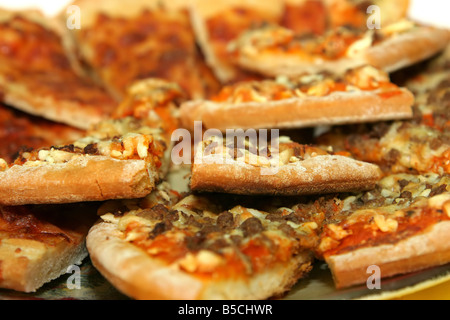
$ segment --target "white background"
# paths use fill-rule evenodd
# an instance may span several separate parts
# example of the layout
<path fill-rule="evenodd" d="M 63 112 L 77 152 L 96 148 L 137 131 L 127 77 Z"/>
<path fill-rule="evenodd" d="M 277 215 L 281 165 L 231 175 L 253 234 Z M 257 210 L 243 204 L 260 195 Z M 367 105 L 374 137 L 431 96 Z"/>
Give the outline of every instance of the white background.
<path fill-rule="evenodd" d="M 450 28 L 450 0 L 411 0 L 411 6 L 410 17 L 416 20 L 429 24 L 437 26 Z M 69 3 L 72 1 L 68 0 L 0 0 L 0 7 L 13 9 L 30 8 L 38 8 L 50 15 L 56 14 Z M 126 0 L 124 0 L 124 5 L 126 5 Z M 392 1 L 396 0 L 389 0 Z"/>

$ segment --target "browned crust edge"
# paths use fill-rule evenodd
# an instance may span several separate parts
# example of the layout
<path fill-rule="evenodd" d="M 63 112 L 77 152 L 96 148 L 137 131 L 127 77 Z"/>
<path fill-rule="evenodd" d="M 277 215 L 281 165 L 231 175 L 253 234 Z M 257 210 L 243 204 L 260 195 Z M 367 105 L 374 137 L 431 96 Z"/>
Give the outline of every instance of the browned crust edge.
<path fill-rule="evenodd" d="M 308 195 L 320 193 L 346 192 L 372 189 L 381 177 L 380 169 L 374 165 L 358 161 L 342 156 L 319 156 L 293 164 L 280 166 L 274 174 L 262 174 L 262 168 L 243 163 L 234 162 L 226 164 L 206 163 L 199 164 L 197 159 L 197 164 L 193 163 L 190 186 L 193 191 L 206 192 L 222 192 L 239 194 L 280 195 Z"/>
<path fill-rule="evenodd" d="M 152 191 L 155 185 L 156 171 L 148 170 L 146 162 L 142 160 L 117 160 L 100 156 L 82 156 L 73 159 L 66 163 L 58 164 L 45 163 L 37 166 L 15 165 L 0 174 L 0 204 L 7 205 L 42 204 L 72 203 L 88 201 L 101 201 L 110 199 L 131 198 L 137 198 L 146 196 Z"/>
<path fill-rule="evenodd" d="M 152 299 L 151 300 L 173 299 L 190 300 L 198 298 L 201 293 L 204 284 L 200 281 L 187 277 L 178 271 L 166 267 L 157 261 L 149 258 L 144 251 L 121 239 L 121 234 L 112 223 L 99 222 L 91 228 L 87 238 L 87 247 L 93 264 L 100 273 L 120 291 L 132 298 L 140 300 Z"/>
<path fill-rule="evenodd" d="M 208 101 L 194 101 L 185 103 L 181 106 L 180 115 L 183 126 L 192 130 L 195 121 L 202 121 L 205 128 L 214 128 L 222 131 L 239 128 L 243 129 L 278 128 L 282 129 L 291 128 L 299 128 L 323 125 L 332 125 L 404 119 L 412 117 L 412 106 L 415 100 L 412 92 L 402 88 L 399 93 L 390 97 L 382 97 L 376 92 L 363 92 L 333 93 L 325 97 L 314 97 L 287 99 L 274 102 L 260 103 L 255 102 L 236 104 L 221 104 Z"/>

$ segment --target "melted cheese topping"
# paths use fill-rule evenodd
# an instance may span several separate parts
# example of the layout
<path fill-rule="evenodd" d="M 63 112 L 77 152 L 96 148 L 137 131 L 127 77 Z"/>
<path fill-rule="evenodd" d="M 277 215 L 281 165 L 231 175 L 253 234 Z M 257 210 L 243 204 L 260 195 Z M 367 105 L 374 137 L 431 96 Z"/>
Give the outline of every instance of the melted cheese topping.
<path fill-rule="evenodd" d="M 176 83 L 156 78 L 150 78 L 142 80 L 135 81 L 128 87 L 127 94 L 113 114 L 113 118 L 123 118 L 132 116 L 137 119 L 146 120 L 149 126 L 157 128 L 163 128 L 167 126 L 166 122 L 170 122 L 171 118 L 176 118 L 177 100 L 183 100 L 187 97 L 180 86 Z M 167 109 L 169 117 L 164 117 L 158 113 L 159 109 Z"/>
<path fill-rule="evenodd" d="M 402 123 L 397 123 L 392 125 L 389 131 L 379 142 L 381 149 L 381 153 L 387 154 L 394 149 L 400 152 L 396 165 L 392 170 L 394 171 L 404 171 L 404 168 L 414 168 L 420 172 L 435 172 L 441 174 L 450 173 L 450 145 L 443 142 L 439 148 L 433 149 L 430 143 L 435 139 L 439 139 L 441 133 L 426 126 L 419 125 L 415 126 L 411 126 L 406 129 L 401 129 Z"/>
<path fill-rule="evenodd" d="M 397 86 L 390 82 L 389 76 L 384 72 L 369 66 L 365 66 L 349 70 L 342 79 L 335 76 L 326 76 L 322 74 L 306 75 L 290 79 L 286 77 L 279 77 L 275 80 L 254 81 L 248 82 L 241 82 L 234 85 L 226 86 L 215 96 L 210 99 L 215 102 L 236 104 L 250 102 L 261 102 L 275 101 L 295 98 L 316 97 L 320 97 L 327 96 L 335 92 L 372 91 L 379 93 L 400 90 Z"/>
<path fill-rule="evenodd" d="M 269 267 L 273 264 L 287 262 L 295 251 L 300 243 L 297 239 L 304 238 L 313 243 L 313 239 L 317 239 L 316 233 L 318 226 L 317 222 L 307 220 L 294 222 L 280 218 L 276 220 L 271 218 L 271 213 L 237 205 L 223 212 L 222 203 L 215 203 L 209 198 L 190 195 L 175 202 L 169 203 L 161 199 L 159 205 L 154 205 L 149 208 L 141 208 L 129 211 L 119 217 L 102 209 L 102 219 L 106 222 L 116 224 L 118 229 L 123 233 L 124 240 L 130 242 L 146 251 L 149 255 L 162 260 L 183 271 L 204 277 L 209 276 L 220 277 L 224 276 L 245 277 Z M 279 212 L 291 213 L 288 208 L 283 208 Z"/>
<path fill-rule="evenodd" d="M 288 55 L 294 55 L 308 61 L 336 60 L 345 57 L 356 57 L 372 46 L 376 45 L 375 40 L 377 35 L 384 40 L 388 39 L 409 31 L 416 27 L 416 24 L 406 19 L 383 28 L 380 32 L 371 30 L 367 31 L 363 29 L 350 28 L 341 26 L 330 30 L 322 35 L 311 38 L 300 39 L 296 38 L 293 31 L 277 25 L 265 25 L 259 28 L 251 29 L 243 33 L 229 46 L 229 50 L 235 54 L 250 57 L 260 54 L 270 54 L 272 53 Z"/>
<path fill-rule="evenodd" d="M 130 118 L 115 120 L 107 120 L 100 123 L 89 132 L 89 135 L 73 142 L 71 145 L 38 149 L 31 152 L 24 153 L 13 164 L 22 164 L 28 166 L 37 166 L 47 163 L 64 163 L 83 156 L 105 156 L 120 160 L 126 160 L 139 159 L 155 163 L 159 166 L 167 147 L 160 130 L 141 125 L 136 119 Z"/>
<path fill-rule="evenodd" d="M 342 252 L 350 248 L 369 246 L 400 241 L 403 234 L 420 233 L 430 224 L 450 218 L 448 214 L 450 207 L 450 175 L 440 176 L 436 174 L 418 175 L 399 174 L 389 176 L 380 181 L 378 189 L 358 196 L 353 196 L 344 200 L 345 204 L 340 212 L 336 213 L 339 217 L 336 221 L 325 224 L 320 244 L 317 249 L 319 254 L 327 256 Z M 403 230 L 409 229 L 408 233 Z"/>
<path fill-rule="evenodd" d="M 229 143 L 227 138 L 223 139 L 213 136 L 199 143 L 195 159 L 195 163 L 207 162 L 222 163 L 234 162 L 243 163 L 257 167 L 263 167 L 267 168 L 295 164 L 310 158 L 325 155 L 331 155 L 333 154 L 320 148 L 306 145 L 301 145 L 290 140 L 290 138 L 283 136 L 267 145 L 259 145 L 254 137 L 237 137 L 237 143 L 232 139 Z"/>

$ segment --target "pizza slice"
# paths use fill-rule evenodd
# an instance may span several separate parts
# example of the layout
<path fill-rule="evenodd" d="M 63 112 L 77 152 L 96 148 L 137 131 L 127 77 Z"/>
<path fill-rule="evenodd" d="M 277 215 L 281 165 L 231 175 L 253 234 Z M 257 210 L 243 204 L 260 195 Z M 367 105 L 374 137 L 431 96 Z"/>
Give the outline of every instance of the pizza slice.
<path fill-rule="evenodd" d="M 24 292 L 34 292 L 50 281 L 66 273 L 69 267 L 80 264 L 88 255 L 85 243 L 87 233 L 97 219 L 96 212 L 99 204 L 75 204 L 73 205 L 38 206 L 18 206 L 12 207 L 0 206 L 0 288 L 9 289 Z"/>
<path fill-rule="evenodd" d="M 83 137 L 69 144 L 23 151 L 13 163 L 7 164 L 3 159 L 0 174 L 0 204 L 7 205 L 40 204 L 53 204 L 143 197 L 149 194 L 165 176 L 170 164 L 170 130 L 174 129 L 175 116 L 172 112 L 175 106 L 171 101 L 178 96 L 172 94 L 176 91 L 166 90 L 167 82 L 150 79 L 133 84 L 127 97 L 116 112 L 116 118 L 105 120 L 91 127 Z M 130 109 L 133 115 L 127 115 Z"/>
<path fill-rule="evenodd" d="M 248 195 L 307 195 L 324 193 L 347 192 L 353 192 L 373 188 L 381 177 L 381 172 L 377 166 L 352 159 L 345 154 L 336 154 L 314 146 L 304 145 L 293 142 L 288 137 L 272 138 L 270 143 L 266 143 L 256 136 L 225 137 L 225 139 L 215 136 L 206 139 L 197 145 L 190 181 L 191 190 L 201 192 L 221 192 Z"/>
<path fill-rule="evenodd" d="M 1 180 L 0 185 L 1 194 L 0 203 L 4 205 L 40 204 L 98 201 L 116 198 L 131 198 L 144 196 L 150 192 L 160 178 L 160 170 L 167 145 L 159 129 L 154 129 L 141 125 L 132 118 L 126 118 L 119 121 L 105 121 L 100 125 L 111 129 L 106 132 L 106 137 L 94 135 L 87 136 L 67 145 L 36 149 L 29 151 L 22 152 L 14 162 L 8 165 L 3 159 L 3 169 L 0 173 Z M 108 135 L 114 133 L 113 137 Z"/>
<path fill-rule="evenodd" d="M 227 83 L 242 80 L 260 78 L 251 72 L 247 72 L 236 66 L 233 57 L 229 52 L 229 44 L 244 31 L 253 26 L 268 23 L 276 23 L 282 15 L 283 5 L 282 1 L 277 1 L 265 0 L 261 1 L 249 0 L 242 1 L 234 0 L 222 0 L 213 2 L 206 0 L 195 0 L 191 9 L 192 21 L 197 39 L 205 57 L 206 61 L 213 71 L 218 79 L 223 83 Z"/>
<path fill-rule="evenodd" d="M 194 121 L 202 121 L 204 127 L 226 131 L 226 129 L 275 128 L 285 129 L 311 127 L 326 125 L 337 125 L 411 118 L 414 96 L 406 89 L 400 88 L 391 82 L 387 74 L 370 66 L 365 66 L 350 70 L 342 75 L 335 75 L 324 73 L 312 75 L 308 74 L 293 78 L 281 77 L 271 80 L 240 82 L 233 85 L 226 86 L 216 95 L 207 100 L 195 100 L 182 103 L 180 110 L 180 117 L 184 127 L 193 129 Z"/>
<path fill-rule="evenodd" d="M 345 130 L 340 132 L 334 130 L 319 138 L 319 144 L 333 145 L 336 151 L 345 150 L 349 152 L 357 159 L 379 165 L 385 173 L 405 173 L 409 172 L 422 173 L 433 172 L 441 174 L 450 173 L 450 146 L 448 138 L 448 131 L 443 132 L 432 128 L 426 125 L 417 125 L 407 122 L 397 122 L 391 125 L 379 124 L 372 129 L 364 130 L 359 133 L 349 133 Z M 335 143 L 340 137 L 342 140 Z"/>
<path fill-rule="evenodd" d="M 370 267 L 378 268 L 377 275 L 383 279 L 428 268 L 450 263 L 450 247 L 447 239 L 450 229 L 450 192 L 448 175 L 427 174 L 423 175 L 400 174 L 388 176 L 383 179 L 377 188 L 366 193 L 341 199 L 334 208 L 329 207 L 321 234 L 321 239 L 315 254 L 326 261 L 332 273 L 337 289 L 366 283 L 372 274 Z"/>
<path fill-rule="evenodd" d="M 282 212 L 266 212 L 241 205 L 237 202 L 222 197 L 186 195 L 182 196 L 161 185 L 158 190 L 140 201 L 108 202 L 98 211 L 102 219 L 90 230 L 87 240 L 87 247 L 94 265 L 118 290 L 135 299 L 228 300 L 265 299 L 283 294 L 311 270 L 312 249 L 318 240 L 317 232 L 318 224 L 310 217 L 294 220 L 290 217 L 276 219 Z"/>
<path fill-rule="evenodd" d="M 356 159 L 377 164 L 387 173 L 416 173 L 423 174 L 431 172 L 442 174 L 450 173 L 450 139 L 448 106 L 450 72 L 438 68 L 435 72 L 424 73 L 408 83 L 408 87 L 415 93 L 416 101 L 413 107 L 413 116 L 412 120 L 397 121 L 389 123 L 382 122 L 371 125 L 335 127 L 316 139 L 316 143 L 320 145 L 333 146 L 335 151 L 346 151 L 351 153 Z"/>
<path fill-rule="evenodd" d="M 15 12 L 0 10 L 0 42 L 2 49 L 0 53 L 0 101 L 28 113 L 73 126 L 82 129 L 87 129 L 90 125 L 107 118 L 113 110 L 117 104 L 105 90 L 86 77 L 82 76 L 72 62 L 63 44 L 62 37 L 58 29 L 53 27 L 51 21 L 38 12 L 31 11 Z"/>
<path fill-rule="evenodd" d="M 447 46 L 450 36 L 450 32 L 448 30 L 419 25 L 409 20 L 403 20 L 379 29 L 364 31 L 344 26 L 336 29 L 331 29 L 322 36 L 297 38 L 293 31 L 275 24 L 250 29 L 240 35 L 229 47 L 238 65 L 248 70 L 268 76 L 296 76 L 306 73 L 314 73 L 322 71 L 337 72 L 342 72 L 350 68 L 368 64 L 388 72 L 396 71 L 433 56 L 441 51 Z"/>
<path fill-rule="evenodd" d="M 119 0 L 89 1 L 80 0 L 73 3 L 78 6 L 83 14 L 82 26 L 80 30 L 75 29 L 70 31 L 70 38 L 78 50 L 80 58 L 83 62 L 109 90 L 116 97 L 120 100 L 125 96 L 127 88 L 131 82 L 148 78 L 160 78 L 177 83 L 193 98 L 205 97 L 218 81 L 211 77 L 200 55 L 192 28 L 186 2 L 180 1 L 165 1 L 153 0 L 149 1 L 135 0 L 128 3 L 125 11 L 123 7 L 123 2 Z M 65 12 L 61 18 L 65 22 L 67 18 Z"/>
<path fill-rule="evenodd" d="M 39 117 L 32 116 L 9 107 L 5 106 L 0 103 L 0 138 L 2 142 L 0 145 L 0 158 L 3 158 L 8 163 L 13 161 L 20 151 L 39 148 L 50 145 L 63 144 L 80 138 L 84 135 L 84 131 L 62 124 L 53 122 Z"/>

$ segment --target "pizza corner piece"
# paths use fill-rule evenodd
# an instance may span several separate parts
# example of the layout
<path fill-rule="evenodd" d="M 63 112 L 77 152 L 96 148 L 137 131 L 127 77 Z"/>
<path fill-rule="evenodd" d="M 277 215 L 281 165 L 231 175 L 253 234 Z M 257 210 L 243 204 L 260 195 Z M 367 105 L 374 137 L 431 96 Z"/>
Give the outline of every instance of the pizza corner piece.
<path fill-rule="evenodd" d="M 337 152 L 342 151 L 349 152 L 356 159 L 377 164 L 386 174 L 414 172 L 420 174 L 434 173 L 441 175 L 450 174 L 450 153 L 448 113 L 448 93 L 450 74 L 448 67 L 448 51 L 426 64 L 426 69 L 407 81 L 405 86 L 415 95 L 415 101 L 413 109 L 414 118 L 395 121 L 361 125 L 337 126 L 315 138 L 315 143 L 324 146 L 331 146 Z"/>
<path fill-rule="evenodd" d="M 84 130 L 96 122 L 106 119 L 117 105 L 116 101 L 100 86 L 80 71 L 77 64 L 64 45 L 63 37 L 58 28 L 46 17 L 38 11 L 12 11 L 0 10 L 0 39 L 3 49 L 0 54 L 0 88 L 2 102 L 27 113 Z"/>
<path fill-rule="evenodd" d="M 166 82 L 156 79 L 147 79 L 130 86 L 130 96 L 121 103 L 113 118 L 99 122 L 91 127 L 84 136 L 69 144 L 23 151 L 10 165 L 2 160 L 2 166 L 0 187 L 1 191 L 0 204 L 5 205 L 50 204 L 144 197 L 152 191 L 160 180 L 164 178 L 170 164 L 170 131 L 176 127 L 177 119 L 173 111 L 175 107 L 173 101 L 179 92 Z"/>
<path fill-rule="evenodd" d="M 108 138 L 98 138 L 94 136 L 89 136 L 64 146 L 54 146 L 50 148 L 43 148 L 23 153 L 1 173 L 2 204 L 7 205 L 62 203 L 86 201 L 99 201 L 111 198 L 143 196 L 150 192 L 158 178 L 158 166 L 162 165 L 154 160 L 165 150 L 156 134 L 140 134 L 131 132 Z"/>
<path fill-rule="evenodd" d="M 450 229 L 450 202 L 449 179 L 447 175 L 441 176 L 437 174 L 414 175 L 408 174 L 395 174 L 382 179 L 377 188 L 358 197 L 352 196 L 344 200 L 341 211 L 329 215 L 329 221 L 325 222 L 319 245 L 316 249 L 316 255 L 327 262 L 332 273 L 336 287 L 340 289 L 363 284 L 368 280 L 368 268 L 373 265 L 383 279 L 450 263 L 450 249 L 447 239 Z"/>
<path fill-rule="evenodd" d="M 222 84 L 241 79 L 256 78 L 256 74 L 248 71 L 236 65 L 228 49 L 230 42 L 253 25 L 258 25 L 268 23 L 275 23 L 280 20 L 283 12 L 284 5 L 283 1 L 276 1 L 264 0 L 260 1 L 248 0 L 243 1 L 227 0 L 216 1 L 213 5 L 210 1 L 204 0 L 193 0 L 191 8 L 191 15 L 194 32 L 199 45 L 204 53 L 206 62 L 211 68 L 216 76 Z"/>
<path fill-rule="evenodd" d="M 293 142 L 287 137 L 271 138 L 271 142 L 263 142 L 256 137 L 238 137 L 235 144 L 235 137 L 229 137 L 223 138 L 215 136 L 201 142 L 196 147 L 195 156 L 191 174 L 190 187 L 195 192 L 221 192 L 245 195 L 268 195 L 291 196 L 309 195 L 342 192 L 354 192 L 373 188 L 382 176 L 381 171 L 378 166 L 365 162 L 354 160 L 347 154 L 334 152 L 310 145 L 304 145 Z"/>
<path fill-rule="evenodd" d="M 109 202 L 99 209 L 100 221 L 90 230 L 87 240 L 87 247 L 94 265 L 121 292 L 135 299 L 208 300 L 227 300 L 266 299 L 283 294 L 311 270 L 313 258 L 311 247 L 317 242 L 317 223 L 311 219 L 293 223 L 277 218 L 281 214 L 253 209 L 235 201 L 218 196 L 180 195 L 161 185 L 151 195 L 137 202 Z"/>

